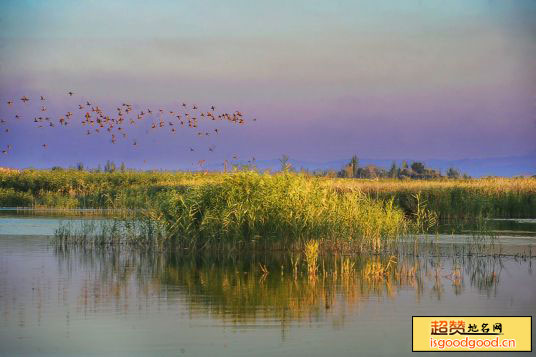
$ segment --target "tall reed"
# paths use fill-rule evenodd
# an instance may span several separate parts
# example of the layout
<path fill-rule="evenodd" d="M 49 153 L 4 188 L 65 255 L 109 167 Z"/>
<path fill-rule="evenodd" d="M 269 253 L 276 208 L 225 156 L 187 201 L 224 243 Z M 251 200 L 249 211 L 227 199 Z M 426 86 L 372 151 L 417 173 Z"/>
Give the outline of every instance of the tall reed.
<path fill-rule="evenodd" d="M 313 238 L 321 238 L 324 244 L 350 243 L 380 249 L 383 241 L 390 240 L 404 234 L 408 228 L 408 222 L 402 211 L 394 206 L 391 201 L 374 200 L 356 192 L 338 192 L 322 185 L 317 179 L 291 174 L 270 175 L 253 172 L 242 172 L 228 175 L 220 184 L 204 184 L 181 191 L 167 191 L 158 196 L 154 210 L 159 213 L 158 218 L 174 242 L 191 244 L 197 246 L 211 245 L 216 246 L 221 243 L 230 242 L 237 244 L 252 243 L 262 246 L 280 243 L 284 246 Z"/>
<path fill-rule="evenodd" d="M 218 173 L 166 172 L 162 171 L 144 172 L 129 171 L 125 172 L 103 173 L 72 170 L 27 170 L 17 171 L 0 171 L 0 206 L 5 207 L 109 208 L 119 208 L 140 209 L 149 206 L 160 193 L 171 191 L 185 191 L 191 188 L 211 184 L 218 185 L 229 178 L 227 173 Z M 386 201 L 393 200 L 394 205 L 403 209 L 406 214 L 410 215 L 416 211 L 415 194 L 419 194 L 429 210 L 435 212 L 442 221 L 469 220 L 479 216 L 499 218 L 536 218 L 536 178 L 490 178 L 455 180 L 441 179 L 435 180 L 353 179 L 319 178 L 318 182 L 323 186 L 342 192 L 359 192 L 371 198 Z"/>

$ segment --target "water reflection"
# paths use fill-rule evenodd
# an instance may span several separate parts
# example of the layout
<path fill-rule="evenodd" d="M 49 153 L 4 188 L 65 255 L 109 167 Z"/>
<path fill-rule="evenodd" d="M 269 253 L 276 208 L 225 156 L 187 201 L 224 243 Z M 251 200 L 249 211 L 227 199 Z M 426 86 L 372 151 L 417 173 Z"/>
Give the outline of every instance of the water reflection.
<path fill-rule="evenodd" d="M 411 315 L 492 315 L 496 313 L 511 315 L 531 315 L 536 297 L 536 280 L 532 273 L 531 256 L 467 255 L 430 245 L 422 245 L 416 252 L 413 245 L 399 249 L 397 255 L 363 256 L 319 255 L 316 274 L 309 274 L 303 254 L 261 253 L 190 255 L 184 252 L 159 252 L 135 249 L 108 249 L 54 248 L 41 236 L 0 236 L 0 353 L 29 355 L 41 353 L 74 355 L 79 351 L 104 355 L 117 351 L 129 355 L 164 354 L 175 355 L 182 350 L 203 355 L 237 355 L 255 349 L 255 354 L 324 355 L 331 353 L 348 355 L 359 346 L 370 355 L 411 354 Z"/>
<path fill-rule="evenodd" d="M 170 302 L 180 301 L 187 304 L 190 318 L 200 315 L 215 317 L 234 324 L 253 324 L 257 318 L 277 320 L 283 327 L 292 321 L 301 320 L 325 319 L 329 314 L 342 316 L 355 310 L 372 298 L 395 299 L 401 290 L 414 290 L 417 302 L 425 292 L 440 301 L 449 289 L 454 295 L 461 295 L 469 287 L 491 297 L 500 283 L 504 256 L 467 256 L 447 257 L 422 255 L 374 256 L 344 256 L 330 255 L 319 258 L 318 274 L 311 276 L 302 264 L 295 269 L 293 256 L 285 254 L 245 254 L 241 257 L 210 254 L 199 256 L 190 256 L 182 252 L 171 252 L 165 253 L 127 249 L 59 249 L 55 249 L 60 271 L 72 274 L 73 270 L 83 269 L 86 275 L 79 292 L 80 310 L 95 311 L 105 302 L 112 302 L 119 311 L 128 312 L 134 296 L 141 310 L 149 299 Z M 528 263 L 529 258 L 520 259 L 519 264 Z"/>

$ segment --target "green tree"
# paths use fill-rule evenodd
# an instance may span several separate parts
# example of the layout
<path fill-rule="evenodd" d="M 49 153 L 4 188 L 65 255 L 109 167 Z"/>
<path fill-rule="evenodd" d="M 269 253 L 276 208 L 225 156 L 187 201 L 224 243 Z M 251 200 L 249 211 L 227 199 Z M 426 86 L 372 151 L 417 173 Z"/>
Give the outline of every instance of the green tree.
<path fill-rule="evenodd" d="M 396 178 L 398 177 L 398 173 L 399 169 L 398 169 L 395 161 L 393 161 L 393 162 L 388 173 L 388 176 L 391 178 Z"/>
<path fill-rule="evenodd" d="M 350 163 L 349 164 L 351 172 L 351 174 L 350 172 L 352 178 L 358 177 L 359 164 L 359 160 L 356 154 L 351 159 Z"/>
<path fill-rule="evenodd" d="M 425 165 L 421 162 L 413 162 L 411 166 L 411 169 L 418 174 L 422 174 L 421 175 L 425 173 Z"/>
<path fill-rule="evenodd" d="M 449 168 L 447 171 L 447 177 L 452 179 L 456 179 L 460 178 L 461 174 L 460 173 L 457 169 L 453 168 Z"/>

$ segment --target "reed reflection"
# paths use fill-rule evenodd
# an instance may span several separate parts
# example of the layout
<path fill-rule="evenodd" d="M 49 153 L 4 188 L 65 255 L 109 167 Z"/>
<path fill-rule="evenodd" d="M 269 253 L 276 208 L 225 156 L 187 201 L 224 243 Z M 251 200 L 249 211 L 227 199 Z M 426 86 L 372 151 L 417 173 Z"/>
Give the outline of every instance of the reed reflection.
<path fill-rule="evenodd" d="M 291 323 L 312 322 L 334 317 L 333 321 L 344 321 L 344 316 L 355 311 L 372 299 L 396 299 L 402 290 L 414 290 L 417 303 L 425 293 L 440 301 L 449 292 L 460 296 L 469 287 L 491 296 L 500 283 L 503 256 L 469 256 L 453 257 L 422 255 L 374 255 L 364 256 L 318 255 L 315 270 L 308 266 L 310 262 L 303 253 L 283 254 L 248 253 L 243 256 L 205 253 L 193 256 L 180 252 L 159 252 L 112 248 L 107 249 L 55 248 L 61 271 L 72 272 L 79 269 L 85 271 L 85 278 L 81 284 L 78 301 L 78 309 L 88 312 L 98 312 L 101 306 L 112 303 L 117 311 L 127 313 L 133 309 L 140 310 L 176 305 L 185 306 L 189 317 L 209 316 L 236 325 L 260 324 L 285 326 Z"/>

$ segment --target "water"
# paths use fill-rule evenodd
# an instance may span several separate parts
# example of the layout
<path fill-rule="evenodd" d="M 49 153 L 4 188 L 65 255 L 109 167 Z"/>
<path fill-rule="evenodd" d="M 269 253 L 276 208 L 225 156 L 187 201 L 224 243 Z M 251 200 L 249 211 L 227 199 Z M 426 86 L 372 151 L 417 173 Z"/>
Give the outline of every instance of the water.
<path fill-rule="evenodd" d="M 536 278 L 532 271 L 534 260 L 526 255 L 535 236 L 510 233 L 518 227 L 510 221 L 504 235 L 498 234 L 501 246 L 516 245 L 518 251 L 515 256 L 436 255 L 436 250 L 415 257 L 403 255 L 398 258 L 397 267 L 405 272 L 417 267 L 417 273 L 377 279 L 363 273 L 380 259 L 385 264 L 388 257 L 354 258 L 355 270 L 347 276 L 329 274 L 312 280 L 305 274 L 293 275 L 288 256 L 260 254 L 235 258 L 220 256 L 198 256 L 194 258 L 171 252 L 165 254 L 124 250 L 59 250 L 48 244 L 48 236 L 62 218 L 7 216 L 0 219 L 0 355 L 134 355 L 207 356 L 211 355 L 250 356 L 290 355 L 295 356 L 357 355 L 378 356 L 411 354 L 411 315 L 533 315 L 536 308 Z M 442 236 L 438 237 L 447 246 L 449 239 L 459 240 L 456 246 L 471 243 L 471 235 Z M 341 262 L 326 256 L 325 265 L 330 267 Z M 530 223 L 523 222 L 521 232 L 534 230 Z M 259 265 L 265 266 L 270 273 L 263 275 Z"/>

